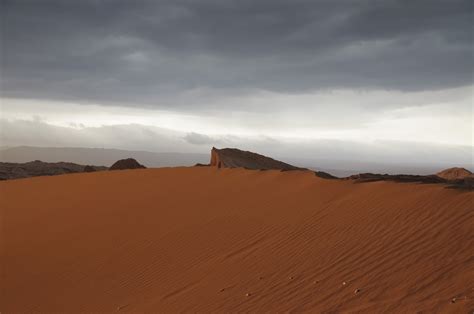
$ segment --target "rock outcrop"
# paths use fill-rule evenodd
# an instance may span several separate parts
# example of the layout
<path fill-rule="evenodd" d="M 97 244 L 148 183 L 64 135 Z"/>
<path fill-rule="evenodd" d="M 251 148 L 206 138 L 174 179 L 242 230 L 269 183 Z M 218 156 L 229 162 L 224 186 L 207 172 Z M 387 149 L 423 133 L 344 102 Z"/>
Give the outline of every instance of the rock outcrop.
<path fill-rule="evenodd" d="M 240 149 L 230 148 L 219 149 L 212 147 L 211 154 L 210 166 L 214 166 L 220 168 L 242 168 L 258 170 L 269 170 L 273 169 L 285 171 L 294 170 L 306 170 L 306 169 L 293 166 L 289 164 L 258 154 L 252 152 L 239 150 Z"/>
<path fill-rule="evenodd" d="M 437 173 L 436 176 L 444 179 L 453 187 L 461 188 L 466 189 L 474 189 L 474 174 L 470 171 L 464 168 L 456 167 L 452 168 L 446 169 L 442 171 Z"/>
<path fill-rule="evenodd" d="M 464 168 L 454 167 L 452 168 L 446 169 L 436 174 L 437 176 L 450 181 L 464 179 L 464 178 L 472 176 L 472 172 Z"/>
<path fill-rule="evenodd" d="M 137 162 L 135 159 L 131 158 L 126 158 L 128 159 L 123 159 L 119 160 L 112 165 L 109 169 L 110 170 L 116 170 L 135 169 L 145 169 L 146 167 Z"/>

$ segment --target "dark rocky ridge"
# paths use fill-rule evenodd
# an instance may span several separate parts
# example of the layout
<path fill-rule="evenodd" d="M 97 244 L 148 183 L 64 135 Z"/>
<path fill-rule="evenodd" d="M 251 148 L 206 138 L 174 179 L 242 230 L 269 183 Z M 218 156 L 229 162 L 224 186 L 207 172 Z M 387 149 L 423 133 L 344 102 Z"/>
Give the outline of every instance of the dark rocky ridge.
<path fill-rule="evenodd" d="M 405 182 L 424 183 L 429 184 L 427 183 L 445 184 L 452 188 L 469 189 L 474 189 L 474 175 L 464 176 L 458 179 L 446 179 L 437 175 L 414 175 L 400 174 L 396 175 L 382 174 L 364 173 L 360 173 L 362 174 L 353 175 L 342 179 L 349 180 L 353 180 L 358 183 L 369 182 L 382 181 Z"/>
<path fill-rule="evenodd" d="M 73 163 L 65 162 L 48 163 L 37 160 L 25 163 L 14 163 L 0 162 L 0 180 L 4 180 L 24 178 L 38 176 L 48 176 L 64 174 L 96 171 L 107 170 L 107 167 L 97 166 L 86 166 Z"/>
<path fill-rule="evenodd" d="M 315 176 L 325 179 L 339 179 L 339 178 L 330 174 L 326 172 L 320 171 L 315 171 Z"/>
<path fill-rule="evenodd" d="M 109 169 L 110 170 L 116 170 L 135 169 L 145 169 L 146 167 L 137 162 L 135 159 L 131 158 L 126 158 L 128 159 L 123 159 L 119 160 L 112 165 Z"/>
<path fill-rule="evenodd" d="M 284 171 L 295 170 L 306 170 L 308 169 L 298 167 L 255 153 L 232 148 L 217 149 L 214 146 L 211 151 L 211 155 L 210 166 L 214 166 L 220 168 L 241 168 L 257 170 L 280 170 Z"/>
<path fill-rule="evenodd" d="M 385 174 L 362 173 L 360 174 L 352 175 L 344 179 L 354 180 L 358 182 L 386 181 L 405 182 L 409 182 L 432 183 L 444 183 L 448 181 L 435 175 L 429 175 L 425 176 L 421 175 L 415 175 L 399 174 L 395 175 Z"/>

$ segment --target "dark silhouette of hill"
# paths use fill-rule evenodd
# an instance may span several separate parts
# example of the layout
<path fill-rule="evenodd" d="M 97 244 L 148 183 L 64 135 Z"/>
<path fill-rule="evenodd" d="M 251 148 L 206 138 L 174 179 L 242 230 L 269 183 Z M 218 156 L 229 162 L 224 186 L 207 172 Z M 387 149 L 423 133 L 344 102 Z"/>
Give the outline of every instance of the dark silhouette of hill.
<path fill-rule="evenodd" d="M 135 159 L 131 158 L 129 158 L 125 159 L 119 160 L 112 165 L 109 169 L 110 170 L 116 170 L 135 169 L 145 169 L 146 167 L 137 162 Z"/>
<path fill-rule="evenodd" d="M 432 183 L 446 183 L 446 180 L 435 175 L 419 175 L 399 174 L 395 175 L 385 174 L 363 173 L 360 174 L 352 175 L 344 179 L 356 180 L 354 181 L 361 182 L 386 181 L 405 182 L 409 182 Z"/>
<path fill-rule="evenodd" d="M 48 176 L 72 173 L 89 172 L 96 171 L 107 170 L 107 167 L 99 166 L 86 166 L 68 162 L 61 162 L 53 163 L 43 162 L 39 160 L 23 163 L 8 163 L 0 162 L 0 180 L 17 179 L 38 176 Z"/>

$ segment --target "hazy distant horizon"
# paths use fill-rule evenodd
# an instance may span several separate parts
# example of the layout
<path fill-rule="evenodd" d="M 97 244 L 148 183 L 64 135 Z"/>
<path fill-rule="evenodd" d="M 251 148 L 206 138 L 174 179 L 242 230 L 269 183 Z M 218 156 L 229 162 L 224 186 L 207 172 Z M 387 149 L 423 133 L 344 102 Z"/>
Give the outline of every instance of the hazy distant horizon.
<path fill-rule="evenodd" d="M 0 147 L 0 162 L 26 162 L 37 160 L 48 162 L 59 162 L 63 161 L 86 165 L 105 166 L 111 166 L 116 160 L 133 157 L 148 167 L 154 168 L 165 167 L 192 166 L 197 163 L 206 164 L 210 161 L 210 146 L 207 152 L 200 153 L 170 152 L 157 152 L 142 150 L 138 151 L 109 148 L 65 147 L 48 147 L 17 146 L 13 147 Z M 376 173 L 403 174 L 416 174 L 423 175 L 434 174 L 444 169 L 454 167 L 463 167 L 471 171 L 474 170 L 470 161 L 457 163 L 441 162 L 437 159 L 431 162 L 421 161 L 388 162 L 383 159 L 377 160 L 365 158 L 357 159 L 352 158 L 342 159 L 327 158 L 316 155 L 312 157 L 300 157 L 283 153 L 274 155 L 267 152 L 255 151 L 297 166 L 319 171 L 324 171 L 340 177 L 348 176 L 353 174 L 369 172 Z"/>

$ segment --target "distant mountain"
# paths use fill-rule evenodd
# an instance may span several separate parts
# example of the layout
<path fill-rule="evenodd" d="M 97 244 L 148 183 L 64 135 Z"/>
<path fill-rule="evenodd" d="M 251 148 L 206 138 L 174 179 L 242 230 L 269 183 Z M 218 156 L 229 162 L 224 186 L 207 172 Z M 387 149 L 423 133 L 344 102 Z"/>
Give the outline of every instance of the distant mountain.
<path fill-rule="evenodd" d="M 37 160 L 25 163 L 8 163 L 0 162 L 0 180 L 4 180 L 24 178 L 36 176 L 47 176 L 64 174 L 107 170 L 107 167 L 97 166 L 86 166 L 68 162 L 48 163 Z"/>
<path fill-rule="evenodd" d="M 289 164 L 255 153 L 232 148 L 217 149 L 214 146 L 211 151 L 211 155 L 210 166 L 216 166 L 219 168 L 240 168 L 266 170 L 272 169 L 287 170 L 303 170 L 303 168 L 299 168 Z"/>
<path fill-rule="evenodd" d="M 190 153 L 162 153 L 143 151 L 133 151 L 113 149 L 91 148 L 46 147 L 36 147 L 23 146 L 6 148 L 0 150 L 0 162 L 7 162 L 22 163 L 34 160 L 39 160 L 47 162 L 58 162 L 67 161 L 72 163 L 110 166 L 118 160 L 122 159 L 131 158 L 138 160 L 147 167 L 191 166 L 197 163 L 207 163 L 209 159 L 208 154 Z"/>

